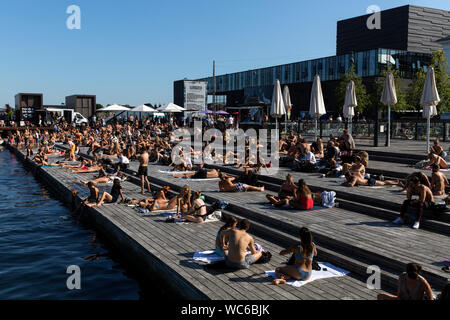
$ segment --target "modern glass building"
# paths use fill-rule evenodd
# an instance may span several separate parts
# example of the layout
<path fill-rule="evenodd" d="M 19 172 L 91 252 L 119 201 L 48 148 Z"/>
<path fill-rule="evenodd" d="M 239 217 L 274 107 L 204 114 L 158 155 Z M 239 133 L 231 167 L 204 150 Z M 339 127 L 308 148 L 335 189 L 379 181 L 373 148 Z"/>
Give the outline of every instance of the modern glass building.
<path fill-rule="evenodd" d="M 319 75 L 321 79 L 322 89 L 327 110 L 332 111 L 341 110 L 342 106 L 336 105 L 335 90 L 342 76 L 353 63 L 356 72 L 362 79 L 369 93 L 373 92 L 375 81 L 389 65 L 398 70 L 405 83 L 404 88 L 408 85 L 416 72 L 422 67 L 426 68 L 431 62 L 432 52 L 443 47 L 436 41 L 450 35 L 450 11 L 441 10 L 408 5 L 380 12 L 381 22 L 381 29 L 368 29 L 366 21 L 371 15 L 366 15 L 339 21 L 337 23 L 336 51 L 338 55 L 328 57 L 221 75 L 215 76 L 215 91 L 212 77 L 200 79 L 208 83 L 207 87 L 208 95 L 216 95 L 226 97 L 226 101 L 221 102 L 227 106 L 232 107 L 264 103 L 270 105 L 274 82 L 279 79 L 282 86 L 288 85 L 293 105 L 292 118 L 295 119 L 303 111 L 308 111 L 312 84 L 315 74 Z"/>
<path fill-rule="evenodd" d="M 355 70 L 360 77 L 372 77 L 379 76 L 384 69 L 390 64 L 396 69 L 400 71 L 401 76 L 406 79 L 411 79 L 416 71 L 423 66 L 427 66 L 431 61 L 431 55 L 429 54 L 408 52 L 399 50 L 381 49 L 374 49 L 366 51 L 305 61 L 282 65 L 216 76 L 216 92 L 221 93 L 231 91 L 242 90 L 246 88 L 266 86 L 273 86 L 276 79 L 279 79 L 281 84 L 288 84 L 312 82 L 317 73 L 320 77 L 322 82 L 340 80 L 342 75 L 346 72 L 354 61 Z M 208 93 L 213 93 L 213 77 L 202 79 L 208 82 Z"/>

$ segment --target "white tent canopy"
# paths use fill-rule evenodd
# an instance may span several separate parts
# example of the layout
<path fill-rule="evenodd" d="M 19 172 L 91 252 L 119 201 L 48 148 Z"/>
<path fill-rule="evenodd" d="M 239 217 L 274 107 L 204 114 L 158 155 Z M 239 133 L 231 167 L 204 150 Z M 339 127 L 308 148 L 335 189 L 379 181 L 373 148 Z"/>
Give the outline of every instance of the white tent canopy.
<path fill-rule="evenodd" d="M 186 111 L 186 109 L 179 106 L 173 103 L 168 103 L 168 104 L 161 107 L 157 108 L 157 111 L 161 112 L 170 113 L 174 113 Z"/>
<path fill-rule="evenodd" d="M 277 79 L 274 87 L 270 111 L 270 115 L 276 119 L 276 129 L 278 133 L 278 118 L 280 118 L 285 115 L 286 112 L 282 94 L 279 80 Z"/>
<path fill-rule="evenodd" d="M 108 106 L 98 110 L 96 111 L 103 112 L 121 111 L 129 111 L 130 109 L 126 107 L 120 105 L 114 104 L 109 106 Z"/>
<path fill-rule="evenodd" d="M 128 111 L 133 112 L 141 112 L 150 113 L 157 112 L 157 110 L 147 106 L 148 105 L 143 104 L 138 106 L 137 106 Z"/>
<path fill-rule="evenodd" d="M 350 126 L 350 134 L 352 133 L 351 126 L 352 119 L 354 115 L 354 108 L 358 106 L 357 101 L 354 81 L 350 81 L 347 86 L 346 88 L 346 92 L 343 111 L 344 117 L 345 118 L 349 120 Z"/>
<path fill-rule="evenodd" d="M 317 140 L 317 124 L 318 118 L 327 113 L 326 112 L 322 91 L 321 87 L 320 76 L 316 75 L 312 86 L 310 102 L 310 108 L 309 112 L 312 117 L 315 118 L 315 140 Z"/>
<path fill-rule="evenodd" d="M 423 115 L 427 120 L 427 154 L 430 149 L 429 143 L 430 127 L 430 117 L 437 115 L 437 110 L 436 106 L 439 104 L 440 100 L 439 94 L 436 86 L 434 68 L 430 66 L 427 71 L 426 78 L 422 95 L 420 104 L 424 107 L 423 111 Z"/>
<path fill-rule="evenodd" d="M 388 116 L 387 139 L 387 147 L 390 147 L 390 131 L 391 123 L 390 118 L 391 112 L 391 106 L 396 104 L 397 102 L 397 98 L 394 79 L 393 73 L 389 72 L 386 77 L 385 84 L 382 93 L 381 100 L 380 100 L 383 104 L 388 106 Z"/>

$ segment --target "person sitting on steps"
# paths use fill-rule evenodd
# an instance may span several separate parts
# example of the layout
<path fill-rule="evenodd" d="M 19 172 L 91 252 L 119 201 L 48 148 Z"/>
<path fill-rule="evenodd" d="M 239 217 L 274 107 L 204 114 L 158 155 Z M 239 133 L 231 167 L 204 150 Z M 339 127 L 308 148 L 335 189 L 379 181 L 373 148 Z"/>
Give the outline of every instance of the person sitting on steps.
<path fill-rule="evenodd" d="M 421 184 L 417 177 L 411 177 L 409 185 L 407 191 L 407 200 L 404 201 L 400 212 L 400 217 L 393 222 L 396 224 L 403 224 L 406 212 L 411 205 L 416 205 L 418 209 L 416 221 L 413 226 L 414 229 L 419 229 L 420 223 L 424 208 L 432 208 L 434 204 L 434 199 L 432 191 L 427 187 Z M 420 199 L 412 201 L 412 198 L 413 195 L 418 195 Z"/>
<path fill-rule="evenodd" d="M 253 264 L 257 262 L 262 256 L 262 252 L 256 251 L 253 237 L 246 232 L 250 229 L 250 224 L 249 220 L 245 219 L 240 222 L 238 230 L 230 230 L 221 232 L 221 243 L 224 243 L 224 239 L 227 238 L 229 239 L 228 254 L 225 258 L 225 262 L 228 267 L 238 269 L 247 269 Z M 246 255 L 246 251 L 250 251 L 250 254 Z"/>
<path fill-rule="evenodd" d="M 291 280 L 291 279 L 303 281 L 310 279 L 312 272 L 312 264 L 314 256 L 317 256 L 317 250 L 315 245 L 313 242 L 313 237 L 309 229 L 304 227 L 300 229 L 299 235 L 301 243 L 300 246 L 296 245 L 280 252 L 280 255 L 285 255 L 294 253 L 295 257 L 295 264 L 276 268 L 275 273 L 279 279 L 275 279 L 272 283 L 275 285 L 286 284 L 287 280 Z"/>

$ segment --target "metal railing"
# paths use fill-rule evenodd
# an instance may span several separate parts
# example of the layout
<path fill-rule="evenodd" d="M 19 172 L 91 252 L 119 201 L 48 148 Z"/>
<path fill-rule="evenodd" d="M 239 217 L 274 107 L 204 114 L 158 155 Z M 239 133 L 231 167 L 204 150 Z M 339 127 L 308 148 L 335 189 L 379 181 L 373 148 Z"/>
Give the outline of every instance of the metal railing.
<path fill-rule="evenodd" d="M 355 139 L 364 139 L 373 140 L 375 132 L 375 121 L 358 122 L 350 124 L 345 122 L 331 121 L 318 121 L 318 134 L 321 138 L 325 137 L 342 135 L 343 130 L 351 128 L 352 134 Z M 417 120 L 411 121 L 395 120 L 391 122 L 391 139 L 416 140 L 426 141 L 426 120 Z M 430 126 L 430 139 L 438 138 L 442 141 L 450 141 L 450 120 L 432 120 Z M 293 130 L 296 133 L 300 133 L 306 136 L 314 136 L 315 132 L 315 121 L 305 120 L 307 121 L 292 121 L 287 123 L 287 131 Z M 381 120 L 379 122 L 380 129 L 378 135 L 380 140 L 386 139 L 387 121 Z M 280 134 L 283 135 L 285 126 L 284 122 L 279 123 Z M 271 123 L 266 126 L 274 130 L 275 123 Z"/>

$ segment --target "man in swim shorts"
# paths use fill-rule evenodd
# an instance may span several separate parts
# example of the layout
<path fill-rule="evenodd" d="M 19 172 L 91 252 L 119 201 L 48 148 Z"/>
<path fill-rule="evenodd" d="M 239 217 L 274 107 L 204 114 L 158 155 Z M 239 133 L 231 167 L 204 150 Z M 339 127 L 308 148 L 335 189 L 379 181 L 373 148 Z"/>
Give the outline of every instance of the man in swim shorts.
<path fill-rule="evenodd" d="M 247 269 L 261 258 L 262 253 L 255 250 L 254 239 L 247 232 L 250 226 L 250 222 L 246 219 L 240 221 L 239 230 L 234 229 L 226 231 L 220 233 L 223 240 L 227 236 L 229 240 L 228 249 L 228 254 L 225 258 L 225 262 L 227 266 L 231 268 L 242 269 Z M 250 255 L 246 255 L 246 251 L 250 251 Z"/>

